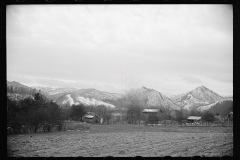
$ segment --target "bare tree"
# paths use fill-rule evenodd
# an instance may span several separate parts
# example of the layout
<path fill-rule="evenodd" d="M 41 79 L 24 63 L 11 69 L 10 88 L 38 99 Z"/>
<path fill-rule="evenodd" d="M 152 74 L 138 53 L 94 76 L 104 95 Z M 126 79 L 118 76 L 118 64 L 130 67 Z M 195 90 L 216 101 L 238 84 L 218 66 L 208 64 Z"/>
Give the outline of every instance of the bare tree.
<path fill-rule="evenodd" d="M 98 105 L 100 106 L 96 106 L 95 109 L 96 114 L 103 118 L 103 123 L 109 124 L 110 120 L 112 117 L 113 110 L 111 108 L 107 108 L 107 107 L 103 105 Z"/>
<path fill-rule="evenodd" d="M 133 124 L 135 123 L 135 125 L 137 121 L 140 126 L 141 116 L 142 118 L 141 111 L 142 111 L 140 107 L 139 106 L 135 104 L 131 104 L 131 106 L 130 104 L 127 110 L 127 118 L 130 123 Z"/>
<path fill-rule="evenodd" d="M 203 119 L 206 123 L 206 125 L 208 125 L 214 121 L 215 119 L 214 114 L 208 111 L 207 111 L 203 112 L 202 120 Z"/>

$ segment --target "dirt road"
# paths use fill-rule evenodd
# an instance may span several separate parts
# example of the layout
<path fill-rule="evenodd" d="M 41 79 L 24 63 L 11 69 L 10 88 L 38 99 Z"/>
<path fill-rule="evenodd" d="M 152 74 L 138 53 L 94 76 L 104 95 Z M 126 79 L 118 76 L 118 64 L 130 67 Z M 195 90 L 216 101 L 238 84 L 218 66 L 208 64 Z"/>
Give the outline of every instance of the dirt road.
<path fill-rule="evenodd" d="M 152 157 L 161 156 L 197 156 L 195 155 L 204 156 L 221 156 L 228 155 L 232 156 L 233 152 L 233 135 L 230 131 L 226 132 L 219 129 L 214 132 L 214 129 L 210 132 L 206 130 L 203 132 L 196 132 L 196 127 L 194 132 L 183 132 L 172 130 L 162 132 L 153 127 L 154 128 L 147 129 L 120 131 L 115 132 L 107 131 L 98 133 L 93 130 L 89 130 L 89 132 L 81 131 L 67 132 L 34 134 L 18 136 L 19 135 L 12 136 L 8 136 L 8 146 L 9 154 L 14 157 L 23 156 L 31 157 L 34 156 L 46 156 L 44 157 L 53 156 L 59 157 L 70 156 L 85 156 L 83 157 L 99 156 L 103 157 L 108 156 L 120 157 L 129 156 L 148 156 Z M 191 128 L 187 128 L 188 130 L 192 130 Z M 198 131 L 202 129 L 198 127 Z"/>

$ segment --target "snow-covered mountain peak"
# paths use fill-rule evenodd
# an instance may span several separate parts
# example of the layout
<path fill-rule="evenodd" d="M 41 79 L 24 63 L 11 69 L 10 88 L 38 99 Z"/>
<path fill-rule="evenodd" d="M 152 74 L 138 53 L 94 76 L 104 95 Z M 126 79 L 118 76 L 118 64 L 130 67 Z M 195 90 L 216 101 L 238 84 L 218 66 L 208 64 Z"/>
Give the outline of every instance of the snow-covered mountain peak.
<path fill-rule="evenodd" d="M 167 97 L 158 91 L 154 90 L 155 89 L 150 89 L 146 87 L 142 86 L 143 87 L 133 90 L 129 91 L 129 94 L 128 92 L 127 96 L 129 99 L 133 99 L 140 100 L 143 106 L 144 105 L 146 107 L 155 107 L 164 108 L 168 108 L 172 109 L 177 110 L 180 108 L 175 104 Z"/>
<path fill-rule="evenodd" d="M 142 89 L 146 92 L 152 92 L 152 93 L 157 95 L 158 94 L 163 95 L 162 93 L 156 90 L 149 88 L 143 86 L 141 89 Z M 164 95 L 164 96 L 165 96 L 166 95 Z"/>
<path fill-rule="evenodd" d="M 184 94 L 177 95 L 169 97 L 175 102 L 175 103 L 179 105 L 183 105 L 186 109 L 194 108 L 200 106 L 206 105 L 214 103 L 218 101 L 221 101 L 225 99 L 226 98 L 222 97 L 213 91 L 202 85 Z"/>

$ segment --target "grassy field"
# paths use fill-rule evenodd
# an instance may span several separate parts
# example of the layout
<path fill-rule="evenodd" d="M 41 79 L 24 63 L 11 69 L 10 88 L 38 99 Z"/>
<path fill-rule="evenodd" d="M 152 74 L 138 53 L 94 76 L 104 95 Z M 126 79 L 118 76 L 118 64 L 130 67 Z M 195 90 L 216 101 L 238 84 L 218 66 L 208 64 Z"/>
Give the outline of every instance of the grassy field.
<path fill-rule="evenodd" d="M 233 156 L 233 131 L 232 127 L 192 127 L 170 126 L 151 126 L 125 125 L 118 124 L 120 125 L 89 125 L 89 127 L 81 130 L 56 132 L 19 135 L 9 135 L 7 144 L 9 156 L 17 157 L 22 156 L 32 157 L 39 156 L 49 157 L 50 156 L 62 157 L 81 156 L 87 157 L 96 156 L 100 157 L 111 156 L 117 157 L 134 156 L 152 157 L 161 156 L 197 156 L 195 155 L 204 156 L 222 156 L 226 155 Z"/>

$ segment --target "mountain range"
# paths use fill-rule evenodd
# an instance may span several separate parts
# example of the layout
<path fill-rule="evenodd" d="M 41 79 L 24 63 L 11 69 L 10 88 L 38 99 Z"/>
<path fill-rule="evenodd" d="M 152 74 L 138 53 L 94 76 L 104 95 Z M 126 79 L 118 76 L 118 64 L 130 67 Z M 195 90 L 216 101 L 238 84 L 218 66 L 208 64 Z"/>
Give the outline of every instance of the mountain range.
<path fill-rule="evenodd" d="M 50 99 L 54 101 L 55 101 L 60 97 L 67 94 L 68 93 L 70 93 L 79 89 L 75 88 L 65 87 L 55 87 L 47 86 L 49 87 L 37 86 L 31 86 L 31 87 L 41 91 L 41 93 L 48 97 Z"/>
<path fill-rule="evenodd" d="M 83 104 L 87 106 L 94 106 L 103 105 L 110 108 L 120 108 L 126 105 L 125 104 L 127 99 L 137 99 L 141 101 L 142 105 L 146 108 L 150 108 L 152 107 L 157 108 L 161 108 L 175 110 L 180 110 L 181 108 L 187 110 L 196 109 L 200 111 L 205 111 L 220 105 L 233 100 L 233 96 L 223 97 L 211 90 L 204 86 L 200 86 L 186 93 L 181 94 L 168 97 L 158 91 L 144 87 L 139 88 L 127 93 L 123 95 L 115 93 L 110 93 L 93 89 L 84 89 L 61 87 L 54 87 L 32 86 L 27 86 L 22 84 L 18 82 L 11 82 L 7 81 L 8 86 L 33 88 L 37 90 L 41 90 L 41 93 L 47 97 L 47 98 L 51 99 L 64 108 L 68 108 L 70 106 L 74 104 Z"/>
<path fill-rule="evenodd" d="M 29 88 L 29 89 L 32 87 L 29 87 L 18 82 L 14 81 L 10 82 L 11 81 L 7 81 L 7 86 L 17 87 L 20 88 L 20 87 L 25 88 Z"/>

